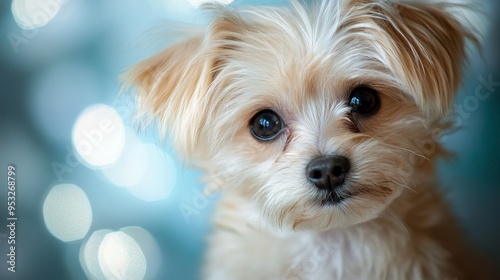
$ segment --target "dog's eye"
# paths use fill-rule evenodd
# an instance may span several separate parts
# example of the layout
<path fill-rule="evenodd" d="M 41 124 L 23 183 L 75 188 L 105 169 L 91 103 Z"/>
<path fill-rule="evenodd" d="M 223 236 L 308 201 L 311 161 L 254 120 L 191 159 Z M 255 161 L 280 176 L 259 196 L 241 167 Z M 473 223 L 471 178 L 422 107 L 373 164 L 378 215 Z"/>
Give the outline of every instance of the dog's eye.
<path fill-rule="evenodd" d="M 349 107 L 353 108 L 354 112 L 365 115 L 375 114 L 380 107 L 380 99 L 376 90 L 368 87 L 356 87 L 351 93 L 349 97 Z"/>
<path fill-rule="evenodd" d="M 250 122 L 250 127 L 252 135 L 258 140 L 267 141 L 274 139 L 279 133 L 282 129 L 284 125 L 282 120 L 280 116 L 275 112 L 271 110 L 262 110 L 253 116 Z"/>

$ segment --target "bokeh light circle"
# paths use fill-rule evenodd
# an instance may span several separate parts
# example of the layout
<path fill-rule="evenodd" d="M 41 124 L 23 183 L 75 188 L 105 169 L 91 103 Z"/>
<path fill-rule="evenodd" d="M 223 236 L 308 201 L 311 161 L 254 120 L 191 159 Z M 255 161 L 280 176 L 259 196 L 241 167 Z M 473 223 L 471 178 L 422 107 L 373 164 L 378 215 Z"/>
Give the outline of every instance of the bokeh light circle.
<path fill-rule="evenodd" d="M 148 166 L 144 175 L 137 185 L 135 185 L 129 189 L 130 193 L 140 199 L 146 201 L 155 201 L 165 199 L 167 198 L 174 186 L 176 181 L 176 168 L 173 159 L 168 155 L 163 152 L 154 144 L 145 144 L 142 148 L 148 160 L 142 163 Z"/>
<path fill-rule="evenodd" d="M 103 104 L 98 104 L 89 107 L 82 112 L 75 123 L 72 134 L 72 140 L 73 146 L 82 162 L 87 164 L 90 168 L 100 167 L 112 164 L 118 159 L 122 152 L 125 141 L 125 128 L 121 118 L 114 108 Z"/>
<path fill-rule="evenodd" d="M 61 184 L 53 187 L 50 191 L 45 199 L 43 206 L 43 215 L 45 223 L 50 233 L 59 239 L 66 242 L 74 241 L 84 238 L 90 228 L 92 221 L 92 211 L 91 206 L 86 194 L 77 186 L 70 184 Z"/>
<path fill-rule="evenodd" d="M 136 135 L 131 129 L 127 128 L 126 130 L 125 145 L 122 153 L 115 163 L 102 169 L 103 174 L 109 181 L 118 186 L 127 188 L 131 188 L 139 184 L 141 179 L 145 176 L 148 166 L 148 158 L 144 146 Z"/>
<path fill-rule="evenodd" d="M 80 264 L 88 279 L 155 279 L 160 268 L 162 256 L 161 251 L 154 237 L 146 230 L 141 227 L 136 226 L 124 227 L 118 231 L 113 231 L 105 229 L 96 231 L 84 242 L 80 248 L 79 256 Z"/>
<path fill-rule="evenodd" d="M 143 279 L 145 275 L 147 267 L 146 259 L 140 247 L 133 238 L 123 232 L 118 231 L 106 234 L 99 247 L 98 258 L 102 271 L 106 279 L 117 279 L 122 280 L 129 279 L 133 280 L 138 279 Z"/>
<path fill-rule="evenodd" d="M 53 19 L 58 13 L 64 3 L 64 0 L 46 0 L 42 1 L 38 0 L 13 0 L 12 3 L 11 8 L 13 16 L 17 24 L 22 28 L 26 30 L 29 30 L 41 27 L 45 25 Z"/>
<path fill-rule="evenodd" d="M 233 2 L 233 0 L 188 0 L 193 6 L 197 7 L 205 3 L 214 3 L 229 4 Z"/>
<path fill-rule="evenodd" d="M 125 146 L 121 155 L 114 164 L 102 168 L 102 173 L 111 183 L 128 189 L 133 196 L 145 201 L 155 201 L 167 198 L 174 186 L 177 178 L 177 172 L 174 160 L 155 145 L 143 143 L 135 134 L 131 129 L 126 129 L 126 135 Z"/>
<path fill-rule="evenodd" d="M 80 248 L 80 253 L 79 255 L 80 263 L 85 273 L 89 279 L 105 279 L 105 277 L 100 266 L 98 257 L 99 247 L 102 241 L 107 234 L 113 232 L 110 230 L 99 230 L 94 232 L 86 242 L 84 242 Z"/>
<path fill-rule="evenodd" d="M 132 226 L 120 229 L 120 231 L 125 233 L 134 239 L 141 249 L 141 250 L 145 257 L 147 264 L 147 269 L 145 277 L 147 279 L 154 279 L 160 269 L 162 256 L 159 246 L 153 236 L 149 232 L 142 228 L 137 226 Z"/>

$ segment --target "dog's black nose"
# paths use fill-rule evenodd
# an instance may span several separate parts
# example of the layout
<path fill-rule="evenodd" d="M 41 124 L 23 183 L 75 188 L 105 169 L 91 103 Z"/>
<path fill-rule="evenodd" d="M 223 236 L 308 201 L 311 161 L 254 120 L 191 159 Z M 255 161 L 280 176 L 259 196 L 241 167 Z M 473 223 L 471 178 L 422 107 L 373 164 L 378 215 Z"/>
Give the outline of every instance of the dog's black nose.
<path fill-rule="evenodd" d="M 346 173 L 350 170 L 350 163 L 348 159 L 341 156 L 334 155 L 332 156 L 324 156 L 318 157 L 310 161 L 306 168 L 306 173 L 308 180 L 320 189 L 332 190 L 341 185 L 344 181 Z"/>

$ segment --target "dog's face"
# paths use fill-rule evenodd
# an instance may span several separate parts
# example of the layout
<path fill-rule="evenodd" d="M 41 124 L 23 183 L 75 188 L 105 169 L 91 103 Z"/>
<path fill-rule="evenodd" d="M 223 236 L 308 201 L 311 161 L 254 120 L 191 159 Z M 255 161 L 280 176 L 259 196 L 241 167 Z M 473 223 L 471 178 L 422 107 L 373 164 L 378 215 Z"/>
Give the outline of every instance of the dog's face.
<path fill-rule="evenodd" d="M 205 32 L 171 47 L 164 52 L 138 65 L 127 74 L 126 79 L 137 86 L 140 112 L 157 120 L 161 130 L 170 132 L 172 143 L 187 161 L 207 170 L 211 186 L 237 189 L 255 204 L 265 223 L 279 229 L 325 229 L 347 226 L 372 219 L 388 208 L 395 198 L 414 187 L 415 157 L 433 158 L 434 154 L 425 154 L 421 145 L 434 144 L 434 135 L 440 128 L 440 120 L 448 111 L 459 82 L 461 64 L 465 56 L 465 41 L 471 36 L 457 19 L 448 14 L 450 7 L 422 4 L 340 0 L 318 2 L 307 8 L 295 3 L 290 9 L 260 8 L 234 12 L 218 6 L 211 6 L 216 18 Z"/>

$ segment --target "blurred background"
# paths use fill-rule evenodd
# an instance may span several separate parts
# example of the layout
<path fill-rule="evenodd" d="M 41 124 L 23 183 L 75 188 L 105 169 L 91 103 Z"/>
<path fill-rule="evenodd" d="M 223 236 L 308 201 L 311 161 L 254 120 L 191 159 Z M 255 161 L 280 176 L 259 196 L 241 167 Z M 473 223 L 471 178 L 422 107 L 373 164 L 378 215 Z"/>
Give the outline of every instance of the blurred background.
<path fill-rule="evenodd" d="M 114 0 L 100 1 L 78 0 L 3 0 L 0 4 L 0 279 L 198 279 L 206 235 L 210 229 L 210 215 L 216 197 L 202 197 L 201 174 L 197 171 L 181 166 L 168 144 L 158 145 L 151 131 L 139 133 L 131 127 L 129 99 L 116 97 L 120 86 L 118 77 L 126 68 L 157 51 L 169 42 L 149 42 L 142 34 L 153 27 L 175 21 L 204 24 L 205 19 L 197 8 L 200 0 Z M 470 239 L 496 263 L 500 265 L 500 160 L 500 116 L 499 1 L 484 1 L 490 22 L 483 50 L 472 57 L 456 104 L 457 122 L 464 128 L 444 138 L 446 147 L 458 154 L 454 159 L 440 162 L 439 175 L 451 203 Z M 12 217 L 16 217 L 16 273 L 8 272 L 9 236 L 7 202 L 7 167 L 14 165 L 16 182 L 16 206 Z M 235 1 L 230 5 L 285 5 L 285 1 Z"/>

